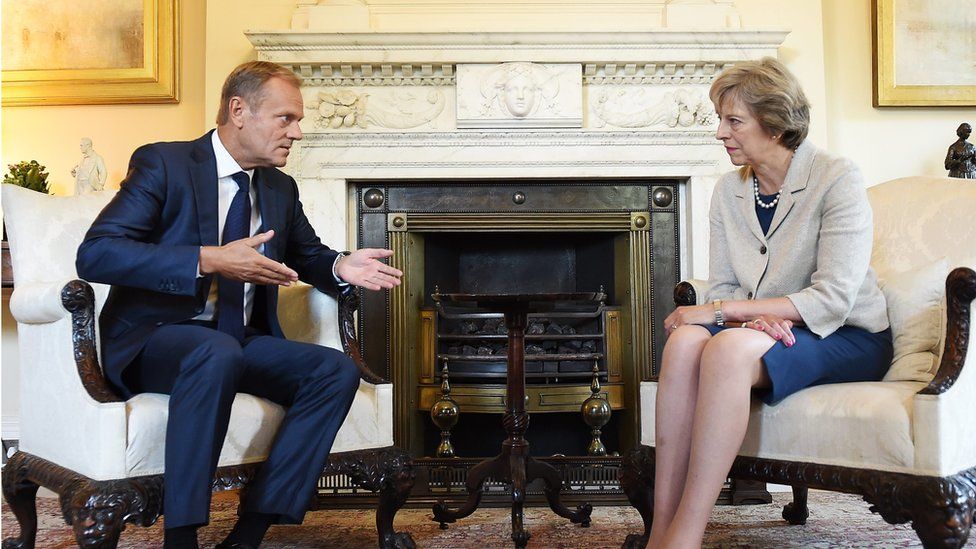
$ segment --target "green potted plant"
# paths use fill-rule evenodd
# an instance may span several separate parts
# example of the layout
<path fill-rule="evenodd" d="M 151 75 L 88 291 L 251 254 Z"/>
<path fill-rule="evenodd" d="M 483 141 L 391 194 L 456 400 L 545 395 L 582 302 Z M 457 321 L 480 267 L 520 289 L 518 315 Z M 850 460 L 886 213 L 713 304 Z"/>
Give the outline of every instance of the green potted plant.
<path fill-rule="evenodd" d="M 9 172 L 4 176 L 3 183 L 16 185 L 42 193 L 49 194 L 50 190 L 47 180 L 49 174 L 45 171 L 46 167 L 40 164 L 35 160 L 30 160 L 8 165 Z"/>

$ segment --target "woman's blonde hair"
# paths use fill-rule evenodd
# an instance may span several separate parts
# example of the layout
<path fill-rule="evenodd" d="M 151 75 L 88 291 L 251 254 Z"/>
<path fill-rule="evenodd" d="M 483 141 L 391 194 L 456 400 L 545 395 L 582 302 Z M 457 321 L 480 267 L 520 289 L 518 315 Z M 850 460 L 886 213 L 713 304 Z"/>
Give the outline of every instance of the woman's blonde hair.
<path fill-rule="evenodd" d="M 722 72 L 712 85 L 708 95 L 718 110 L 728 101 L 740 99 L 757 119 L 763 129 L 771 135 L 780 135 L 780 142 L 787 148 L 794 149 L 802 143 L 808 134 L 810 115 L 809 103 L 797 79 L 784 65 L 774 58 L 767 57 L 757 61 L 741 62 Z"/>

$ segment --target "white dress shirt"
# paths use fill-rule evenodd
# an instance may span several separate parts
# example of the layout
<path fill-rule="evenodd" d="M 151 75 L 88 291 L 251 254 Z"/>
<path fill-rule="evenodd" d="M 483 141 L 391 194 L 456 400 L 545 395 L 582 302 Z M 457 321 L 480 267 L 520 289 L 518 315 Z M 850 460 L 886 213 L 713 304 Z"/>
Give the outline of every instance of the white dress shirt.
<path fill-rule="evenodd" d="M 251 215 L 249 236 L 254 236 L 260 229 L 262 220 L 256 199 L 256 192 L 253 179 L 254 170 L 243 170 L 227 150 L 220 140 L 217 131 L 212 132 L 212 143 L 216 160 L 216 164 L 218 192 L 218 234 L 219 244 L 223 246 L 223 231 L 227 215 L 233 198 L 240 188 L 231 176 L 238 172 L 245 172 L 251 180 L 249 191 L 251 206 Z M 218 291 L 218 282 L 216 276 L 211 286 L 204 312 L 193 319 L 209 321 L 214 320 Z M 244 283 L 244 326 L 248 325 L 252 310 L 255 291 L 254 285 L 250 283 Z M 258 252 L 263 254 L 265 248 L 263 244 L 256 248 Z M 199 272 L 198 265 L 198 276 L 203 276 Z"/>

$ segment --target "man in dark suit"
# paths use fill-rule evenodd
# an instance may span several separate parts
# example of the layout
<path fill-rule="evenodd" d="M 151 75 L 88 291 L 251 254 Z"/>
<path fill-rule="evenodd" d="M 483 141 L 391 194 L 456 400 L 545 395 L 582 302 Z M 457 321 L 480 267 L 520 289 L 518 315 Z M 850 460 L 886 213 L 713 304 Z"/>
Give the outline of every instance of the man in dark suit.
<path fill-rule="evenodd" d="M 374 290 L 397 286 L 401 272 L 379 261 L 393 252 L 371 249 L 339 254 L 321 243 L 303 212 L 295 181 L 274 167 L 284 166 L 293 142 L 303 137 L 298 125 L 304 114 L 299 78 L 287 68 L 268 62 L 248 62 L 236 68 L 225 81 L 215 130 L 192 142 L 154 143 L 135 150 L 122 188 L 95 221 L 78 251 L 77 270 L 82 279 L 113 285 L 100 317 L 103 365 L 108 379 L 127 397 L 144 391 L 170 394 L 165 456 L 165 547 L 197 547 L 196 528 L 208 522 L 212 479 L 227 429 L 235 392 L 247 392 L 289 407 L 268 458 L 249 487 L 239 521 L 221 547 L 258 547 L 270 523 L 301 523 L 339 427 L 348 412 L 359 384 L 358 370 L 345 355 L 331 348 L 285 340 L 276 315 L 278 288 L 302 280 L 324 291 L 346 282 Z"/>

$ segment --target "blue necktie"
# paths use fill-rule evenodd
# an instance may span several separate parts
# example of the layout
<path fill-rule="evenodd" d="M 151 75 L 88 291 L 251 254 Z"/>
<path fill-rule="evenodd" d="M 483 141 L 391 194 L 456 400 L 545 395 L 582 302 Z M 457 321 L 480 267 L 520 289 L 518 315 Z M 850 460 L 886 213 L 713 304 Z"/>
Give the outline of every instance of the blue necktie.
<path fill-rule="evenodd" d="M 244 283 L 218 276 L 217 321 L 217 329 L 234 337 L 240 341 L 244 340 Z M 222 245 L 238 240 L 249 237 L 250 228 L 251 208 L 249 193 L 249 176 L 244 172 L 237 172 L 231 176 L 240 188 L 234 196 L 228 211 L 223 230 Z"/>

